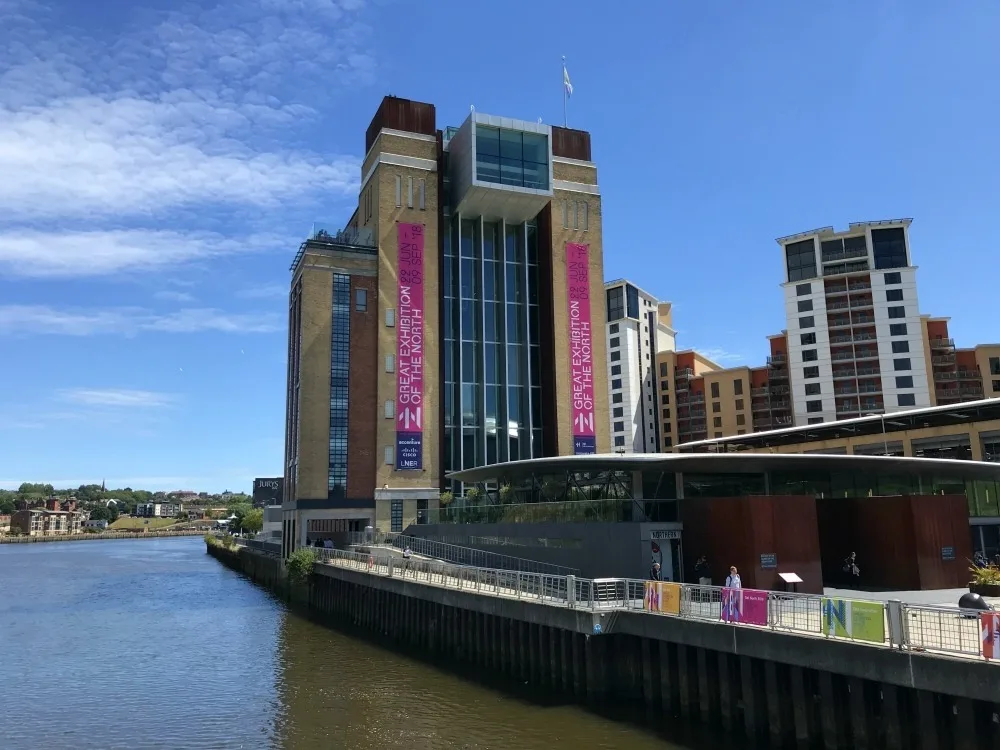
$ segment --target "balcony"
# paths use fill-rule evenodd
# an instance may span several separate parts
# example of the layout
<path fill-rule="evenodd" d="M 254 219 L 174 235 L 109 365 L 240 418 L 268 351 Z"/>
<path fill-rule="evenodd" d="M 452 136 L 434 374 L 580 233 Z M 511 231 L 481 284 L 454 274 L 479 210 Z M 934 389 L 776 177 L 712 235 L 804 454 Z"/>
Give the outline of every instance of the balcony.
<path fill-rule="evenodd" d="M 929 339 L 929 344 L 932 349 L 954 349 L 954 340 L 950 338 L 937 337 L 935 338 Z"/>
<path fill-rule="evenodd" d="M 850 351 L 840 351 L 838 352 L 833 352 L 831 355 L 831 361 L 850 361 L 855 359 L 854 353 Z"/>
<path fill-rule="evenodd" d="M 862 385 L 858 387 L 858 393 L 863 394 L 881 394 L 882 390 L 881 386 L 867 385 Z"/>
<path fill-rule="evenodd" d="M 787 370 L 775 370 L 769 374 L 771 382 L 776 382 L 780 381 L 782 382 L 787 381 L 789 377 Z"/>
<path fill-rule="evenodd" d="M 832 373 L 833 380 L 855 379 L 857 376 L 854 370 L 839 370 Z"/>
<path fill-rule="evenodd" d="M 772 419 L 754 419 L 753 422 L 753 426 L 755 430 L 765 430 L 771 428 L 773 423 Z"/>
<path fill-rule="evenodd" d="M 775 353 L 767 358 L 767 364 L 770 366 L 781 366 L 787 363 L 787 359 L 785 353 Z"/>
<path fill-rule="evenodd" d="M 981 380 L 981 374 L 978 368 L 973 370 L 963 369 L 958 369 L 957 373 L 959 380 L 973 381 L 977 381 Z"/>
<path fill-rule="evenodd" d="M 757 401 L 751 403 L 751 409 L 752 413 L 759 413 L 768 412 L 770 409 L 770 405 L 768 401 Z"/>
<path fill-rule="evenodd" d="M 776 400 L 771 402 L 770 406 L 772 410 L 788 409 L 790 406 L 790 402 L 786 398 L 781 400 Z"/>
<path fill-rule="evenodd" d="M 935 382 L 943 382 L 958 381 L 958 372 L 934 372 L 934 378 Z"/>
<path fill-rule="evenodd" d="M 871 286 L 870 282 L 853 282 L 848 286 L 849 291 L 862 291 L 871 290 Z"/>
<path fill-rule="evenodd" d="M 691 368 L 679 368 L 675 370 L 675 380 L 682 380 L 689 379 L 694 377 L 694 370 Z"/>
<path fill-rule="evenodd" d="M 792 417 L 788 416 L 780 416 L 776 417 L 772 420 L 775 426 L 779 427 L 792 426 Z"/>
<path fill-rule="evenodd" d="M 868 254 L 866 248 L 854 248 L 838 251 L 822 252 L 822 262 L 825 263 L 841 261 L 858 258 L 866 258 Z"/>
<path fill-rule="evenodd" d="M 861 333 L 859 334 L 855 334 L 853 338 L 854 342 L 869 341 L 874 341 L 878 338 L 874 335 L 866 333 Z"/>
<path fill-rule="evenodd" d="M 880 371 L 878 368 L 868 367 L 862 368 L 857 368 L 857 376 L 860 377 L 871 376 L 875 376 L 880 375 Z"/>
<path fill-rule="evenodd" d="M 828 302 L 826 306 L 827 310 L 840 310 L 849 308 L 849 303 L 846 301 L 842 302 Z"/>
<path fill-rule="evenodd" d="M 943 355 L 936 355 L 932 357 L 932 364 L 937 365 L 948 365 L 956 363 L 956 354 L 945 354 Z"/>
<path fill-rule="evenodd" d="M 853 298 L 850 299 L 850 307 L 852 310 L 861 309 L 869 309 L 873 308 L 873 301 L 871 297 L 863 297 Z"/>
<path fill-rule="evenodd" d="M 751 389 L 751 396 L 755 397 L 762 396 L 766 396 L 769 394 L 769 390 L 767 386 Z"/>
<path fill-rule="evenodd" d="M 776 394 L 780 395 L 789 394 L 789 386 L 770 386 L 770 394 L 772 395 Z"/>
<path fill-rule="evenodd" d="M 877 349 L 869 349 L 865 350 L 856 350 L 855 355 L 855 359 L 857 360 L 878 359 L 878 353 Z"/>
<path fill-rule="evenodd" d="M 868 316 L 860 315 L 854 317 L 853 321 L 853 325 L 857 326 L 868 325 L 874 325 L 876 319 L 872 316 Z"/>
<path fill-rule="evenodd" d="M 960 390 L 960 394 L 964 397 L 983 398 L 984 392 L 982 388 L 966 387 L 962 387 Z"/>
<path fill-rule="evenodd" d="M 860 412 L 860 409 L 855 405 L 851 405 L 841 404 L 836 406 L 836 414 L 855 414 Z"/>
<path fill-rule="evenodd" d="M 841 388 L 835 388 L 834 391 L 835 396 L 844 396 L 857 395 L 859 389 L 851 387 L 845 387 Z"/>
<path fill-rule="evenodd" d="M 832 318 L 828 320 L 828 326 L 830 329 L 841 328 L 845 328 L 850 327 L 852 323 L 850 318 L 841 318 Z"/>
<path fill-rule="evenodd" d="M 848 274 L 861 273 L 869 271 L 869 266 L 867 260 L 856 261 L 839 263 L 835 265 L 831 265 L 823 268 L 823 275 L 828 276 Z"/>
<path fill-rule="evenodd" d="M 850 343 L 853 341 L 853 337 L 849 334 L 845 335 L 838 335 L 830 337 L 830 344 L 837 344 Z"/>

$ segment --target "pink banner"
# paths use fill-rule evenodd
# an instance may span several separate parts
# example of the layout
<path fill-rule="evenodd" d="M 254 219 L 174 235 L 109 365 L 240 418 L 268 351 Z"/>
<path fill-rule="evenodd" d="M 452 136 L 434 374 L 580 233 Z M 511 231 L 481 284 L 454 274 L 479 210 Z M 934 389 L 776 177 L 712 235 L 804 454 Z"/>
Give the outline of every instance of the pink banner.
<path fill-rule="evenodd" d="M 768 625 L 768 594 L 764 591 L 746 589 L 724 588 L 722 594 L 721 620 L 728 622 L 735 622 L 756 625 Z"/>
<path fill-rule="evenodd" d="M 569 317 L 570 373 L 572 408 L 571 412 L 574 454 L 596 454 L 595 409 L 593 375 L 592 327 L 589 276 L 589 245 L 567 242 L 566 249 L 568 313 Z"/>
<path fill-rule="evenodd" d="M 396 470 L 422 470 L 423 373 L 424 291 L 423 266 L 424 244 L 423 225 L 414 223 L 398 223 L 397 389 L 396 406 Z"/>

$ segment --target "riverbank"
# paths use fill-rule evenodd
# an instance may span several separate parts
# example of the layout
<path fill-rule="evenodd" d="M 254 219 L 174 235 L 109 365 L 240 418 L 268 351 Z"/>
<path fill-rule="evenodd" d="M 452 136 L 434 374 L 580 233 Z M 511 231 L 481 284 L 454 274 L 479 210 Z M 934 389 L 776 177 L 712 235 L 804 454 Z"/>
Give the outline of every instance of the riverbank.
<path fill-rule="evenodd" d="M 112 539 L 131 539 L 177 537 L 182 536 L 204 536 L 204 531 L 153 531 L 149 532 L 118 532 L 84 533 L 78 534 L 40 537 L 18 536 L 6 536 L 0 537 L 0 544 L 18 544 L 52 542 L 82 541 Z"/>

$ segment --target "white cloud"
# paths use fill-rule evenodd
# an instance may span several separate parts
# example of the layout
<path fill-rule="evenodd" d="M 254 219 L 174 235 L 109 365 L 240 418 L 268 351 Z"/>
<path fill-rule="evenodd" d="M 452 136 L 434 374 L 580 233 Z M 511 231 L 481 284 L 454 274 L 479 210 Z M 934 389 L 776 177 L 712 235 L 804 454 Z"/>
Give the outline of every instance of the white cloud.
<path fill-rule="evenodd" d="M 289 287 L 277 284 L 246 288 L 238 291 L 234 295 L 245 299 L 278 299 L 288 297 L 289 291 Z"/>
<path fill-rule="evenodd" d="M 61 391 L 59 395 L 61 400 L 77 405 L 91 407 L 106 407 L 131 409 L 142 408 L 161 408 L 173 405 L 176 401 L 176 397 L 171 394 L 143 390 L 121 389 L 97 389 L 78 388 Z"/>
<path fill-rule="evenodd" d="M 229 238 L 217 233 L 131 230 L 49 232 L 32 229 L 16 229 L 0 233 L 0 272 L 15 276 L 40 278 L 93 277 L 124 272 L 149 272 L 184 263 L 189 263 L 242 252 L 259 252 L 279 248 L 288 248 L 291 244 L 290 239 L 272 235 L 250 235 L 238 238 Z"/>
<path fill-rule="evenodd" d="M 116 20 L 117 36 L 91 36 L 60 23 L 58 14 L 31 0 L 0 0 L 0 164 L 0 174 L 17 177 L 0 180 L 0 271 L 27 276 L 101 276 L 127 270 L 151 270 L 227 252 L 254 250 L 254 243 L 194 231 L 142 233 L 119 228 L 168 219 L 173 226 L 194 227 L 206 210 L 223 209 L 242 225 L 277 223 L 287 217 L 289 207 L 308 210 L 309 204 L 349 198 L 360 181 L 358 157 L 319 153 L 302 146 L 295 129 L 303 121 L 316 121 L 330 96 L 344 85 L 371 80 L 374 63 L 367 52 L 368 31 L 362 22 L 363 0 L 237 0 L 167 12 L 149 10 L 130 4 Z"/>
<path fill-rule="evenodd" d="M 174 290 L 161 290 L 154 293 L 154 297 L 161 300 L 185 303 L 193 302 L 195 298 L 192 294 Z"/>
<path fill-rule="evenodd" d="M 210 331 L 241 334 L 274 332 L 281 329 L 283 321 L 277 315 L 231 314 L 212 308 L 189 308 L 166 314 L 157 314 L 144 309 L 123 307 L 98 309 L 61 310 L 46 306 L 9 305 L 0 307 L 0 335 L 28 335 L 32 334 L 76 336 L 106 335 L 113 334 L 130 336 L 143 332 L 193 333 Z"/>

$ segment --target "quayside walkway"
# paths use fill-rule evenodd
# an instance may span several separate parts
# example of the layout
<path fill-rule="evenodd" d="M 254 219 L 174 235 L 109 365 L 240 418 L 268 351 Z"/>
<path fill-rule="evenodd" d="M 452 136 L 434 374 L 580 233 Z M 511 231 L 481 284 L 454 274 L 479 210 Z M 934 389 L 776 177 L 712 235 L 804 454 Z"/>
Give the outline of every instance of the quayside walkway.
<path fill-rule="evenodd" d="M 550 606 L 602 612 L 627 611 L 770 630 L 807 637 L 833 639 L 941 656 L 984 658 L 984 613 L 943 606 L 835 598 L 814 595 L 743 590 L 735 591 L 717 587 L 615 578 L 587 579 L 574 576 L 462 566 L 434 560 L 415 559 L 403 560 L 393 556 L 326 549 L 316 549 L 322 563 L 387 577 L 396 577 L 429 585 L 533 602 Z M 987 638 L 985 649 L 992 658 L 992 645 Z"/>
<path fill-rule="evenodd" d="M 724 589 L 624 579 L 585 579 L 574 576 L 471 567 L 430 560 L 402 559 L 393 551 L 373 548 L 369 553 L 316 549 L 319 558 L 306 585 L 288 582 L 280 558 L 243 546 L 235 550 L 209 544 L 208 553 L 257 582 L 290 597 L 319 616 L 356 627 L 440 663 L 456 663 L 514 684 L 544 691 L 548 700 L 570 700 L 610 715 L 668 726 L 714 727 L 729 736 L 766 740 L 768 748 L 971 750 L 1000 747 L 1000 669 L 986 661 L 977 644 L 979 621 L 953 609 L 746 590 L 736 593 Z"/>

